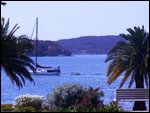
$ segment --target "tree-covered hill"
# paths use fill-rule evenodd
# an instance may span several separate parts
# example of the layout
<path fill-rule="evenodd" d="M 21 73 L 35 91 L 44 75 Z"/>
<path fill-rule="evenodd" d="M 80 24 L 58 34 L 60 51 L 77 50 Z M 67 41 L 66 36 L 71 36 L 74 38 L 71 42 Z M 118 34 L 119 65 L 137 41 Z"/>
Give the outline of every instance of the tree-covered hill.
<path fill-rule="evenodd" d="M 124 39 L 120 36 L 114 36 L 110 35 L 108 36 L 85 36 L 69 39 L 63 39 L 56 41 L 48 41 L 38 40 L 38 46 L 37 50 L 38 56 L 61 56 L 59 55 L 69 56 L 73 54 L 73 55 L 88 54 L 107 54 L 107 52 L 119 41 Z M 32 42 L 34 46 L 35 48 L 35 41 Z M 35 55 L 35 53 L 33 51 L 31 55 Z"/>
<path fill-rule="evenodd" d="M 70 56 L 71 54 L 72 53 L 68 51 L 61 46 L 56 43 L 53 41 L 48 41 L 38 40 L 37 47 L 37 56 L 57 56 L 61 55 L 66 56 Z M 35 48 L 34 50 L 30 55 L 33 56 L 35 55 Z M 32 44 L 34 45 L 34 49 L 35 47 L 35 41 L 32 41 Z"/>
<path fill-rule="evenodd" d="M 68 39 L 64 39 L 56 41 L 56 43 L 63 47 L 64 48 L 68 49 L 73 54 L 106 54 L 110 49 L 111 48 L 115 45 L 115 43 L 121 40 L 123 40 L 123 38 L 119 36 L 114 36 L 110 35 L 108 36 L 84 36 L 76 38 Z"/>

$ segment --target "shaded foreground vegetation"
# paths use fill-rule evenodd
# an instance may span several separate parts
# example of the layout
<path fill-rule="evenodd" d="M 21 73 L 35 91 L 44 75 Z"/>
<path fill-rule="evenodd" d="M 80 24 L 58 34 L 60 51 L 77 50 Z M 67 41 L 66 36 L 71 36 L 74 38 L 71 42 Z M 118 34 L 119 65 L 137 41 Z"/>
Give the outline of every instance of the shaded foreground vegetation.
<path fill-rule="evenodd" d="M 102 98 L 100 98 L 104 96 L 103 91 L 102 91 L 98 88 L 94 89 L 90 87 L 86 88 L 78 84 L 66 84 L 57 88 L 51 93 L 48 94 L 46 98 L 41 97 L 43 96 L 35 95 L 21 95 L 15 98 L 15 103 L 12 105 L 8 104 L 4 105 L 1 105 L 1 111 L 5 111 L 22 112 L 46 112 L 44 111 L 51 112 L 117 112 L 122 111 L 121 107 L 119 106 L 114 102 L 112 102 L 108 105 L 104 105 Z"/>
<path fill-rule="evenodd" d="M 120 109 L 120 108 L 114 105 L 107 105 L 100 109 L 94 109 L 93 107 L 93 109 L 85 107 L 84 107 L 77 109 L 72 107 L 66 108 L 59 108 L 54 111 L 55 110 L 49 109 L 41 108 L 37 110 L 37 109 L 31 106 L 29 107 L 24 106 L 24 107 L 21 106 L 17 108 L 19 109 L 15 110 L 12 104 L 3 104 L 5 105 L 1 105 L 1 112 L 125 112 L 121 110 Z"/>

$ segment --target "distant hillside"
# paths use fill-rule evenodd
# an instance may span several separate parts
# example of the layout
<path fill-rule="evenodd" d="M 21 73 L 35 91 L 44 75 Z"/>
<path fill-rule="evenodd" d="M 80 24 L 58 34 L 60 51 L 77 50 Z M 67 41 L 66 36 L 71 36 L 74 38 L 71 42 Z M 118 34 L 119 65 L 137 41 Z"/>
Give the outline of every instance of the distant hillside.
<path fill-rule="evenodd" d="M 38 56 L 58 56 L 60 55 L 69 56 L 73 54 L 77 55 L 84 54 L 107 54 L 110 49 L 116 44 L 116 42 L 123 40 L 123 38 L 119 36 L 113 36 L 109 35 L 111 36 L 84 36 L 76 38 L 68 39 L 63 39 L 56 41 L 48 41 L 38 40 L 38 47 L 37 52 Z M 34 56 L 35 54 L 35 52 L 33 52 L 29 55 Z M 32 42 L 34 46 L 35 48 L 35 41 Z"/>
<path fill-rule="evenodd" d="M 123 38 L 119 36 L 83 36 L 81 37 L 69 39 L 64 39 L 56 41 L 56 43 L 63 47 L 63 48 L 67 49 L 71 52 L 73 53 L 71 54 L 107 54 L 111 47 L 112 48 L 115 44 L 117 42 L 123 40 Z"/>
<path fill-rule="evenodd" d="M 38 40 L 37 53 L 38 56 L 60 56 L 58 55 L 70 56 L 71 54 L 72 53 L 68 51 L 58 44 L 56 42 L 52 41 L 48 41 Z M 35 56 L 35 51 L 34 51 L 29 55 L 34 56 Z M 32 42 L 32 43 L 34 46 L 35 48 L 35 41 Z"/>

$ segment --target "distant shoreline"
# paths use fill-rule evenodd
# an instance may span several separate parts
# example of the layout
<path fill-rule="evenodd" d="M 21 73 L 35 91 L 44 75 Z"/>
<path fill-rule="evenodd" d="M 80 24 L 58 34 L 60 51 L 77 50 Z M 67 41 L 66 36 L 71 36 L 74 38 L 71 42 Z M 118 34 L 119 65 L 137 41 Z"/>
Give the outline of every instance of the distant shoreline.
<path fill-rule="evenodd" d="M 37 56 L 40 57 L 66 57 L 79 56 L 106 56 L 108 54 L 74 54 L 70 56 L 61 55 L 57 56 Z M 36 57 L 34 56 L 29 56 L 32 57 Z"/>

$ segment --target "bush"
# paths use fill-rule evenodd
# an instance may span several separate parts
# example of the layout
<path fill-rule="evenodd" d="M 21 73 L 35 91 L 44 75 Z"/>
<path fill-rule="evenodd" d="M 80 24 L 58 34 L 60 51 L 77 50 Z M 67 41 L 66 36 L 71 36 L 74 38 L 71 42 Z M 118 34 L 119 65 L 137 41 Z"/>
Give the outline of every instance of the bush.
<path fill-rule="evenodd" d="M 15 109 L 17 107 L 21 107 L 19 106 L 24 107 L 32 107 L 36 109 L 40 109 L 43 101 L 43 96 L 36 95 L 32 95 L 26 94 L 28 95 L 21 95 L 15 98 Z M 24 109 L 29 109 L 27 108 L 26 108 Z"/>
<path fill-rule="evenodd" d="M 14 112 L 37 112 L 37 111 L 34 107 L 30 106 L 18 106 L 14 108 Z"/>
<path fill-rule="evenodd" d="M 1 105 L 1 111 L 13 111 L 13 107 L 12 104 L 5 104 Z"/>
<path fill-rule="evenodd" d="M 53 111 L 49 109 L 45 109 L 41 107 L 42 108 L 36 109 L 34 108 L 36 107 L 29 106 L 31 107 L 27 106 L 19 106 L 17 107 L 12 111 L 17 112 L 51 112 Z"/>
<path fill-rule="evenodd" d="M 73 107 L 65 108 L 60 108 L 60 107 L 56 109 L 55 112 L 77 112 L 76 109 L 72 108 Z"/>
<path fill-rule="evenodd" d="M 49 93 L 45 102 L 43 103 L 46 103 L 42 106 L 46 107 L 44 106 L 54 109 L 60 107 L 64 108 L 68 108 L 75 103 L 75 100 L 80 100 L 82 98 L 86 91 L 86 90 L 87 89 L 82 86 L 78 84 L 65 84 L 57 88 L 50 94 Z M 46 104 L 47 102 L 47 106 Z"/>
<path fill-rule="evenodd" d="M 114 108 L 108 106 L 110 105 L 108 105 L 102 108 L 97 109 L 95 108 L 83 107 L 83 106 L 79 108 L 70 107 L 68 108 L 58 108 L 57 107 L 56 112 L 125 112 L 120 109 L 114 107 Z"/>
<path fill-rule="evenodd" d="M 98 108 L 90 108 L 86 106 L 82 106 L 77 108 L 77 107 L 62 108 L 58 108 L 57 107 L 56 112 L 126 112 L 122 110 L 121 107 L 116 105 L 117 104 L 111 103 L 108 105 L 106 105 L 102 107 Z"/>
<path fill-rule="evenodd" d="M 66 108 L 62 107 L 58 107 L 56 110 L 56 112 L 123 112 L 120 106 L 117 105 L 116 102 L 110 102 L 110 104 L 109 105 L 105 105 L 103 104 L 103 100 L 100 98 L 104 96 L 103 92 L 99 90 L 99 88 L 94 89 L 90 87 L 89 89 L 85 91 L 85 93 L 81 96 L 83 97 L 79 99 L 75 99 L 75 103 Z"/>
<path fill-rule="evenodd" d="M 68 110 L 68 108 L 70 108 L 72 112 L 72 107 L 75 110 L 83 109 L 85 108 L 94 109 L 92 108 L 98 109 L 104 107 L 103 101 L 101 99 L 104 95 L 102 91 L 99 90 L 99 88 L 94 89 L 90 87 L 91 88 L 86 88 L 78 84 L 66 84 L 57 88 L 50 94 L 48 94 L 47 99 L 44 101 L 43 106 L 43 107 L 47 109 L 50 108 L 54 110 L 56 109 L 59 110 Z"/>
<path fill-rule="evenodd" d="M 100 109 L 101 112 L 123 112 L 122 108 L 120 107 L 122 106 L 118 106 L 116 102 L 112 101 L 111 103 L 110 101 L 110 104 L 105 106 L 103 109 Z"/>
<path fill-rule="evenodd" d="M 90 108 L 90 109 L 94 108 L 98 109 L 96 108 L 100 108 L 104 107 L 103 100 L 101 100 L 101 96 L 102 98 L 104 96 L 103 91 L 99 91 L 99 88 L 93 89 L 91 86 L 85 93 L 80 100 L 75 99 L 77 100 L 76 101 L 74 105 L 74 107 L 79 108 Z"/>

